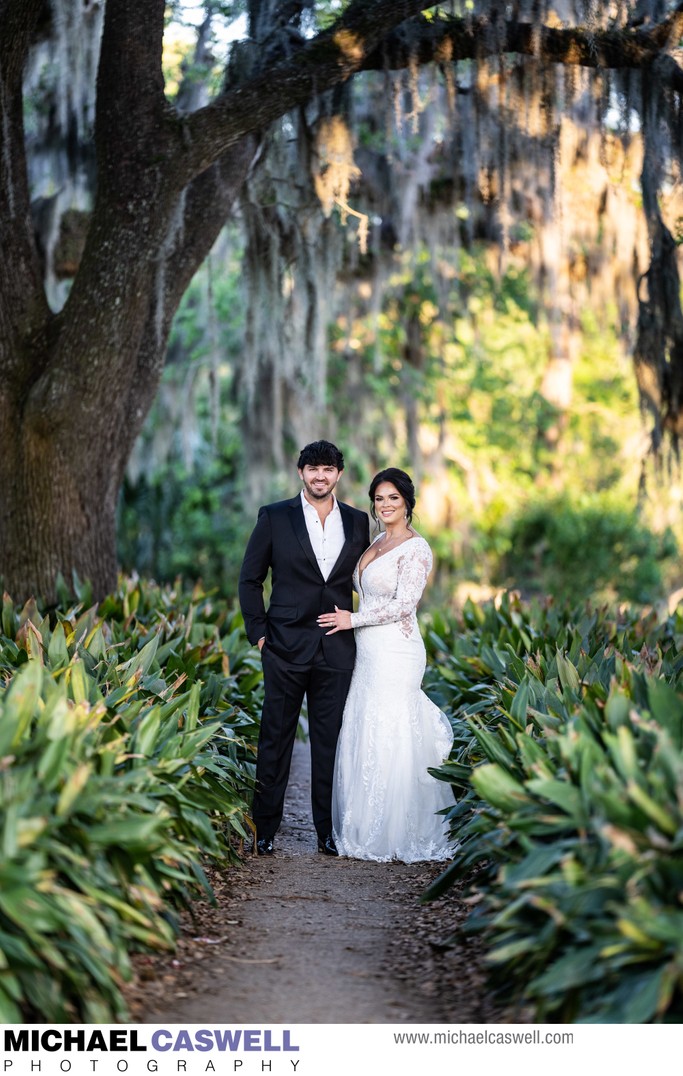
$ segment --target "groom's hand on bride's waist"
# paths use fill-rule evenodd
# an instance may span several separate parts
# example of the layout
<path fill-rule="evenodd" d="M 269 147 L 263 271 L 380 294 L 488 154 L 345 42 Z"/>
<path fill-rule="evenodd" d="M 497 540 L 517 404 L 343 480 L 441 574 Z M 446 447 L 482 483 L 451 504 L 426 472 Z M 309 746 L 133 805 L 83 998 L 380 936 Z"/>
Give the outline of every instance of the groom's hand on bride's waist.
<path fill-rule="evenodd" d="M 342 630 L 347 630 L 352 628 L 351 617 L 351 612 L 347 610 L 341 610 L 335 605 L 335 611 L 330 613 L 322 613 L 317 619 L 318 627 L 330 629 L 325 632 L 326 635 L 330 635 Z"/>

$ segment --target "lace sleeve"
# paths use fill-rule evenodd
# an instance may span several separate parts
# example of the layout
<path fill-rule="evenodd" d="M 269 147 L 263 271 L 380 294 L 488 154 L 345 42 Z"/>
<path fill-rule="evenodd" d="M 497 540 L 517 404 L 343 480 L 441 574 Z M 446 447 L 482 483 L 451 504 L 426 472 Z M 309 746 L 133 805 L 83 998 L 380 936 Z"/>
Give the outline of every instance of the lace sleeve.
<path fill-rule="evenodd" d="M 425 588 L 432 565 L 432 554 L 426 542 L 413 539 L 405 545 L 409 546 L 415 541 L 414 550 L 406 550 L 398 559 L 396 587 L 393 596 L 380 604 L 351 614 L 351 627 L 358 627 L 385 624 L 401 621 L 414 613 Z"/>

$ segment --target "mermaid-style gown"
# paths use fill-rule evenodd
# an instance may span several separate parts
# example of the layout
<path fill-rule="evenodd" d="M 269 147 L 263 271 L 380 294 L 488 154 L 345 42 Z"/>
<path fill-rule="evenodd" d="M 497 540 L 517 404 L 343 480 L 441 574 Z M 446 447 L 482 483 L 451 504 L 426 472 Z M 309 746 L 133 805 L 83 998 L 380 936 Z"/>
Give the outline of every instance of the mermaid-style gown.
<path fill-rule="evenodd" d="M 426 770 L 441 765 L 451 750 L 453 735 L 447 718 L 420 689 L 427 659 L 418 626 L 416 610 L 432 566 L 432 553 L 425 539 L 416 536 L 369 562 L 361 574 L 357 565 L 353 581 L 360 598 L 359 611 L 351 615 L 357 646 L 355 667 L 347 700 L 336 755 L 332 810 L 334 836 L 340 855 L 361 859 L 408 862 L 451 859 L 455 849 L 449 841 L 444 818 L 435 813 L 454 804 L 451 786 L 432 777 Z"/>

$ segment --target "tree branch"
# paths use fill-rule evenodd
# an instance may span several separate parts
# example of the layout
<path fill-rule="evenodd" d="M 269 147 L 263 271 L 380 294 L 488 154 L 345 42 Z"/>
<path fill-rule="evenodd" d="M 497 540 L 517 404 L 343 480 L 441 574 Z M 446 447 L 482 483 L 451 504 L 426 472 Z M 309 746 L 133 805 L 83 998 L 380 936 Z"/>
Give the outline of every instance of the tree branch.
<path fill-rule="evenodd" d="M 44 5 L 43 0 L 0 0 L 0 61 L 3 83 L 13 85 L 22 77 L 26 59 L 33 35 Z"/>
<path fill-rule="evenodd" d="M 424 6 L 424 0 L 354 0 L 334 25 L 300 48 L 292 58 L 277 64 L 260 73 L 243 85 L 230 89 L 210 104 L 185 120 L 183 134 L 186 141 L 186 163 L 190 178 L 203 170 L 246 133 L 262 129 L 297 105 L 343 81 L 362 68 L 364 60 L 376 49 L 386 33 L 417 14 Z"/>
<path fill-rule="evenodd" d="M 539 62 L 604 69 L 640 68 L 657 61 L 657 73 L 675 92 L 683 92 L 683 73 L 674 58 L 664 51 L 683 34 L 683 3 L 667 19 L 648 30 L 638 28 L 598 31 L 576 28 L 535 27 L 532 23 L 505 21 L 493 32 L 490 18 L 464 19 L 439 14 L 431 19 L 419 13 L 425 1 L 400 0 L 355 0 L 334 26 L 300 48 L 294 56 L 257 75 L 244 85 L 233 88 L 186 120 L 185 132 L 189 149 L 185 162 L 193 175 L 204 168 L 249 130 L 261 129 L 297 105 L 364 70 L 401 69 L 413 64 L 442 63 L 507 53 L 538 58 Z"/>
<path fill-rule="evenodd" d="M 98 160 L 98 188 L 124 188 L 130 179 L 135 183 L 140 163 L 148 158 L 150 143 L 159 151 L 163 130 L 163 117 L 170 109 L 166 102 L 161 64 L 164 23 L 165 0 L 107 0 L 97 80 L 97 106 L 95 132 Z"/>
<path fill-rule="evenodd" d="M 535 57 L 542 63 L 587 67 L 595 69 L 623 69 L 636 68 L 651 62 L 683 34 L 683 2 L 669 18 L 647 30 L 637 28 L 597 31 L 579 27 L 568 28 L 540 27 L 525 22 L 503 21 L 492 34 L 492 22 L 488 18 L 464 19 L 442 15 L 431 20 L 419 15 L 386 36 L 379 47 L 369 54 L 361 66 L 362 70 L 391 68 L 402 69 L 417 61 L 421 64 L 479 58 L 504 53 Z"/>

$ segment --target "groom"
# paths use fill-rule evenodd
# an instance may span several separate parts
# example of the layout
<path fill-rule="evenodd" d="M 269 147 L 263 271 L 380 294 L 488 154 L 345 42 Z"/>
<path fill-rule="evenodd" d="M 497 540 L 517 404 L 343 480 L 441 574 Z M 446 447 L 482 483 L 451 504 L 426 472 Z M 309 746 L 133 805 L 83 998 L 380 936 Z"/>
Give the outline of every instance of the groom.
<path fill-rule="evenodd" d="M 271 856 L 281 819 L 299 713 L 305 694 L 307 702 L 311 757 L 312 815 L 318 838 L 318 852 L 338 855 L 332 835 L 331 798 L 336 745 L 356 654 L 353 631 L 325 635 L 316 622 L 321 612 L 352 608 L 352 575 L 356 563 L 369 542 L 368 515 L 338 501 L 333 493 L 344 468 L 343 454 L 332 444 L 323 440 L 311 443 L 301 451 L 297 467 L 304 488 L 294 498 L 262 507 L 246 550 L 240 576 L 239 597 L 248 638 L 261 649 L 265 694 L 259 737 L 253 815 L 257 833 L 257 853 Z M 264 605 L 263 584 L 270 569 L 273 588 L 267 610 Z"/>

